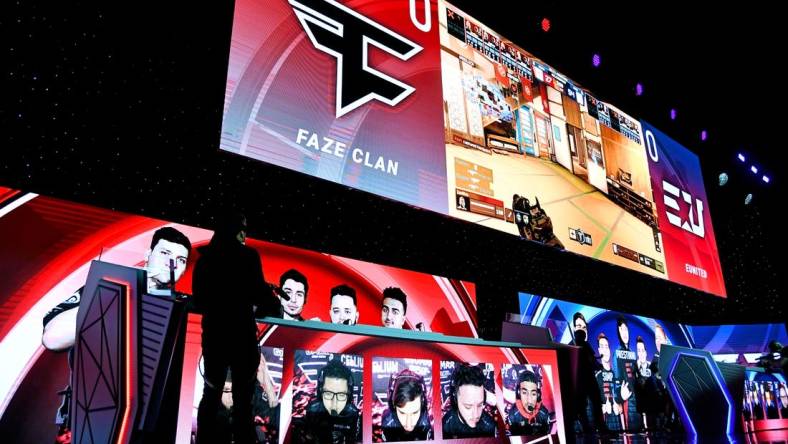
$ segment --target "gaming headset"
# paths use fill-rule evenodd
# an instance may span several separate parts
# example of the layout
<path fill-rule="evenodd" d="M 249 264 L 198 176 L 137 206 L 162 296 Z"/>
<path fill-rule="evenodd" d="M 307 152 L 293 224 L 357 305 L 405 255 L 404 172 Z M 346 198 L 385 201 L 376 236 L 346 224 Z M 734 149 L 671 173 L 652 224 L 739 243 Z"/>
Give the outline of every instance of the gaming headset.
<path fill-rule="evenodd" d="M 528 372 L 532 373 L 534 375 L 535 381 L 537 388 L 537 403 L 541 403 L 542 399 L 542 380 L 540 374 L 536 371 L 525 369 L 518 372 L 517 385 L 516 387 L 517 399 L 523 400 L 520 397 L 520 384 L 525 381 L 520 379 L 522 375 Z"/>
<path fill-rule="evenodd" d="M 422 412 L 427 411 L 427 391 L 426 384 L 423 377 L 409 369 L 406 368 L 390 378 L 388 390 L 388 403 L 390 412 L 394 413 L 396 411 L 396 407 L 394 404 L 394 395 L 401 383 L 405 382 L 408 380 L 416 380 L 422 389 L 421 404 Z"/>

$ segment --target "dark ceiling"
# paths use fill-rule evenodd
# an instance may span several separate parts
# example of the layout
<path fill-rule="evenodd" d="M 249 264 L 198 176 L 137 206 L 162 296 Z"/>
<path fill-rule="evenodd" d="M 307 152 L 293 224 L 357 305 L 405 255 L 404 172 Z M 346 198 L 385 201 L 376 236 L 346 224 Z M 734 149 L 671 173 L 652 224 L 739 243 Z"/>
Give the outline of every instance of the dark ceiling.
<path fill-rule="evenodd" d="M 782 95 L 778 73 L 780 16 L 765 5 L 747 4 L 748 9 L 687 9 L 691 2 L 662 2 L 652 10 L 606 2 L 579 4 L 459 1 L 454 4 L 632 116 L 647 120 L 700 156 L 730 296 L 727 304 L 705 295 L 581 258 L 559 257 L 507 236 L 353 190 L 217 151 L 233 4 L 170 2 L 153 5 L 108 2 L 39 4 L 24 1 L 5 6 L 0 21 L 3 31 L 3 91 L 10 93 L 0 106 L 3 133 L 0 184 L 202 226 L 209 225 L 214 212 L 228 204 L 244 204 L 262 220 L 251 233 L 262 238 L 462 278 L 505 282 L 501 288 L 526 290 L 667 316 L 703 320 L 712 311 L 733 321 L 785 320 L 785 309 L 779 301 L 783 283 L 779 277 L 783 167 L 778 117 Z M 734 161 L 736 152 L 743 151 L 774 178 L 767 187 Z M 604 269 L 607 277 L 590 288 L 586 278 L 563 279 L 556 265 L 590 276 Z M 716 186 L 716 175 L 726 170 L 732 181 L 724 187 Z M 654 294 L 627 297 L 626 286 L 635 291 L 665 293 L 665 300 Z M 552 28 L 545 34 L 538 25 L 545 16 L 551 20 Z M 590 62 L 593 54 L 601 55 L 602 65 L 595 70 Z M 644 84 L 644 96 L 634 96 L 635 82 Z M 754 194 L 753 203 L 745 208 L 743 200 L 748 191 Z M 679 112 L 676 122 L 668 119 L 671 107 Z M 709 140 L 701 142 L 699 136 L 702 129 L 708 130 Z M 510 261 L 523 260 L 521 269 Z"/>

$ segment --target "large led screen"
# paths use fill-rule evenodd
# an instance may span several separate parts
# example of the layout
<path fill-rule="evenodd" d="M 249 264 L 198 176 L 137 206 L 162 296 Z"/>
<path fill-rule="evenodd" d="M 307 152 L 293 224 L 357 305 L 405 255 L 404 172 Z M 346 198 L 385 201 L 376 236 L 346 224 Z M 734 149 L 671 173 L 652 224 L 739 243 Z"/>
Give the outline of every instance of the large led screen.
<path fill-rule="evenodd" d="M 0 351 L 3 361 L 0 373 L 0 429 L 14 431 L 8 442 L 52 442 L 67 413 L 59 408 L 69 385 L 69 351 L 74 342 L 77 310 L 91 261 L 98 259 L 123 265 L 145 268 L 148 278 L 148 292 L 157 293 L 171 281 L 167 261 L 173 258 L 177 292 L 191 293 L 193 263 L 199 255 L 197 248 L 208 243 L 212 233 L 205 229 L 118 212 L 0 187 Z M 386 331 L 409 330 L 477 338 L 475 285 L 471 283 L 252 239 L 246 242 L 260 253 L 265 279 L 290 295 L 290 300 L 281 302 L 280 315 L 292 321 L 308 320 L 348 326 L 365 324 L 386 327 Z M 269 350 L 271 358 L 277 356 L 276 350 Z"/>
<path fill-rule="evenodd" d="M 594 94 L 496 32 L 442 0 L 392 1 L 277 0 L 266 2 L 236 1 L 220 147 L 224 150 L 295 170 L 517 235 L 547 245 L 602 260 L 721 296 L 726 294 L 698 158 L 652 126 L 596 98 Z"/>
<path fill-rule="evenodd" d="M 581 416 L 582 427 L 602 420 L 612 432 L 637 431 L 647 428 L 658 430 L 675 429 L 682 426 L 678 410 L 674 407 L 665 378 L 659 371 L 660 349 L 664 344 L 690 347 L 691 343 L 684 330 L 680 325 L 662 322 L 651 318 L 522 293 L 519 297 L 521 319 L 523 323 L 547 328 L 556 342 L 580 346 L 578 394 L 581 400 L 579 405 L 587 405 L 586 414 Z"/>
<path fill-rule="evenodd" d="M 773 353 L 768 347 L 774 342 L 781 344 L 788 344 L 788 334 L 784 324 L 739 324 L 737 325 L 702 326 L 687 326 L 686 330 L 693 343 L 693 347 L 711 352 L 714 356 L 715 360 L 744 365 L 764 365 L 763 358 Z"/>
<path fill-rule="evenodd" d="M 305 330 L 286 325 L 259 324 L 261 358 L 257 375 L 254 408 L 258 443 L 359 443 L 421 441 L 467 443 L 489 443 L 566 442 L 559 386 L 556 351 L 547 349 L 514 348 L 494 344 L 442 342 L 440 338 L 424 339 L 419 332 L 402 332 L 396 335 L 385 334 L 380 326 L 354 331 L 343 326 L 332 330 Z M 197 418 L 205 379 L 200 339 L 200 315 L 190 315 L 185 348 L 176 443 L 189 444 L 200 433 Z M 233 407 L 230 394 L 223 398 L 221 411 Z M 232 380 L 225 382 L 225 393 L 231 390 Z"/>
<path fill-rule="evenodd" d="M 645 122 L 599 100 L 570 79 L 489 28 L 446 3 L 439 11 L 449 215 L 502 230 L 555 248 L 571 251 L 720 295 L 726 295 L 699 163 L 696 156 Z"/>
<path fill-rule="evenodd" d="M 665 381 L 666 377 L 658 372 L 662 344 L 673 345 L 706 351 L 712 354 L 715 361 L 740 364 L 747 366 L 743 403 L 743 423 L 745 430 L 763 430 L 784 428 L 788 419 L 788 401 L 784 377 L 770 349 L 774 342 L 782 344 L 788 342 L 785 326 L 781 324 L 723 325 L 693 326 L 660 321 L 652 318 L 519 292 L 520 317 L 522 323 L 548 328 L 555 341 L 580 346 L 593 352 L 591 369 L 603 401 L 602 418 L 612 430 L 636 429 L 644 424 L 659 429 L 674 428 L 680 424 L 680 413 L 672 404 Z M 579 330 L 588 340 L 577 340 Z M 611 407 L 605 406 L 606 398 L 611 400 Z M 593 415 L 588 415 L 591 423 Z"/>

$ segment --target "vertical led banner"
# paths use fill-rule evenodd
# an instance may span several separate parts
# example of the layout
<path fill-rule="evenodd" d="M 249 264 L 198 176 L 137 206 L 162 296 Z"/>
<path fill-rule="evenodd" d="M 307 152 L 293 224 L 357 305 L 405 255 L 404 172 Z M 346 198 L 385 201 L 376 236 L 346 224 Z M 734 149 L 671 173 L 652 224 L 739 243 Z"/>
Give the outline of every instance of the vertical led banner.
<path fill-rule="evenodd" d="M 649 165 L 651 182 L 657 213 L 658 222 L 664 247 L 669 280 L 722 296 L 726 294 L 709 207 L 698 157 L 648 123 L 643 120 L 644 139 Z"/>

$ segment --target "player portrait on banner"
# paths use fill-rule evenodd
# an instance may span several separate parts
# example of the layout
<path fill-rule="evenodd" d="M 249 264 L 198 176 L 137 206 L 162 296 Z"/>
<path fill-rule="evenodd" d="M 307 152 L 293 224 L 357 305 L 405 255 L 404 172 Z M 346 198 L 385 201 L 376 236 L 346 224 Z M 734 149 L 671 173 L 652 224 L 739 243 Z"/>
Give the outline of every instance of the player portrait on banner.
<path fill-rule="evenodd" d="M 516 436 L 537 437 L 549 435 L 555 431 L 555 410 L 551 385 L 545 378 L 550 370 L 548 366 L 517 364 L 505 364 L 502 368 L 502 376 L 504 400 L 506 405 L 505 420 L 506 431 L 508 436 Z"/>
<path fill-rule="evenodd" d="M 140 258 L 145 259 L 142 268 L 146 270 L 147 280 L 146 293 L 157 295 L 169 295 L 177 282 L 184 273 L 192 247 L 191 241 L 179 230 L 170 226 L 164 226 L 154 232 L 150 241 L 150 248 L 144 253 L 140 252 Z M 76 336 L 78 311 L 83 295 L 84 285 L 46 313 L 43 319 L 43 329 L 41 343 L 45 349 L 56 352 L 69 352 L 69 363 L 71 367 Z M 63 398 L 55 416 L 55 422 L 58 427 L 57 440 L 70 440 L 71 432 L 70 418 L 71 390 L 72 381 L 70 374 L 66 379 L 66 387 L 58 393 Z"/>
<path fill-rule="evenodd" d="M 261 346 L 261 361 L 258 369 L 253 400 L 253 411 L 257 443 L 274 444 L 279 442 L 280 410 L 283 362 L 283 348 Z"/>
<path fill-rule="evenodd" d="M 362 385 L 363 358 L 355 355 L 314 352 L 297 350 L 294 356 L 291 443 L 315 443 L 348 444 L 362 441 L 362 405 L 361 401 Z"/>
<path fill-rule="evenodd" d="M 373 442 L 425 441 L 434 439 L 432 404 L 432 360 L 396 358 L 381 358 L 375 357 L 373 361 L 372 373 L 374 398 L 372 406 L 372 420 Z"/>
<path fill-rule="evenodd" d="M 440 365 L 442 404 L 442 425 L 443 439 L 497 437 L 497 416 L 496 399 L 494 383 L 494 365 L 487 363 L 470 363 L 454 361 L 441 361 Z"/>
<path fill-rule="evenodd" d="M 678 412 L 673 404 L 666 384 L 659 372 L 661 346 L 666 344 L 690 347 L 687 335 L 680 324 L 667 323 L 646 317 L 563 301 L 520 293 L 521 307 L 530 306 L 522 316 L 527 317 L 537 312 L 550 314 L 533 320 L 532 325 L 546 326 L 557 341 L 581 347 L 580 369 L 582 373 L 574 399 L 577 413 L 575 427 L 580 430 L 607 428 L 615 432 L 623 431 L 636 433 L 645 429 L 676 430 L 681 427 Z"/>

